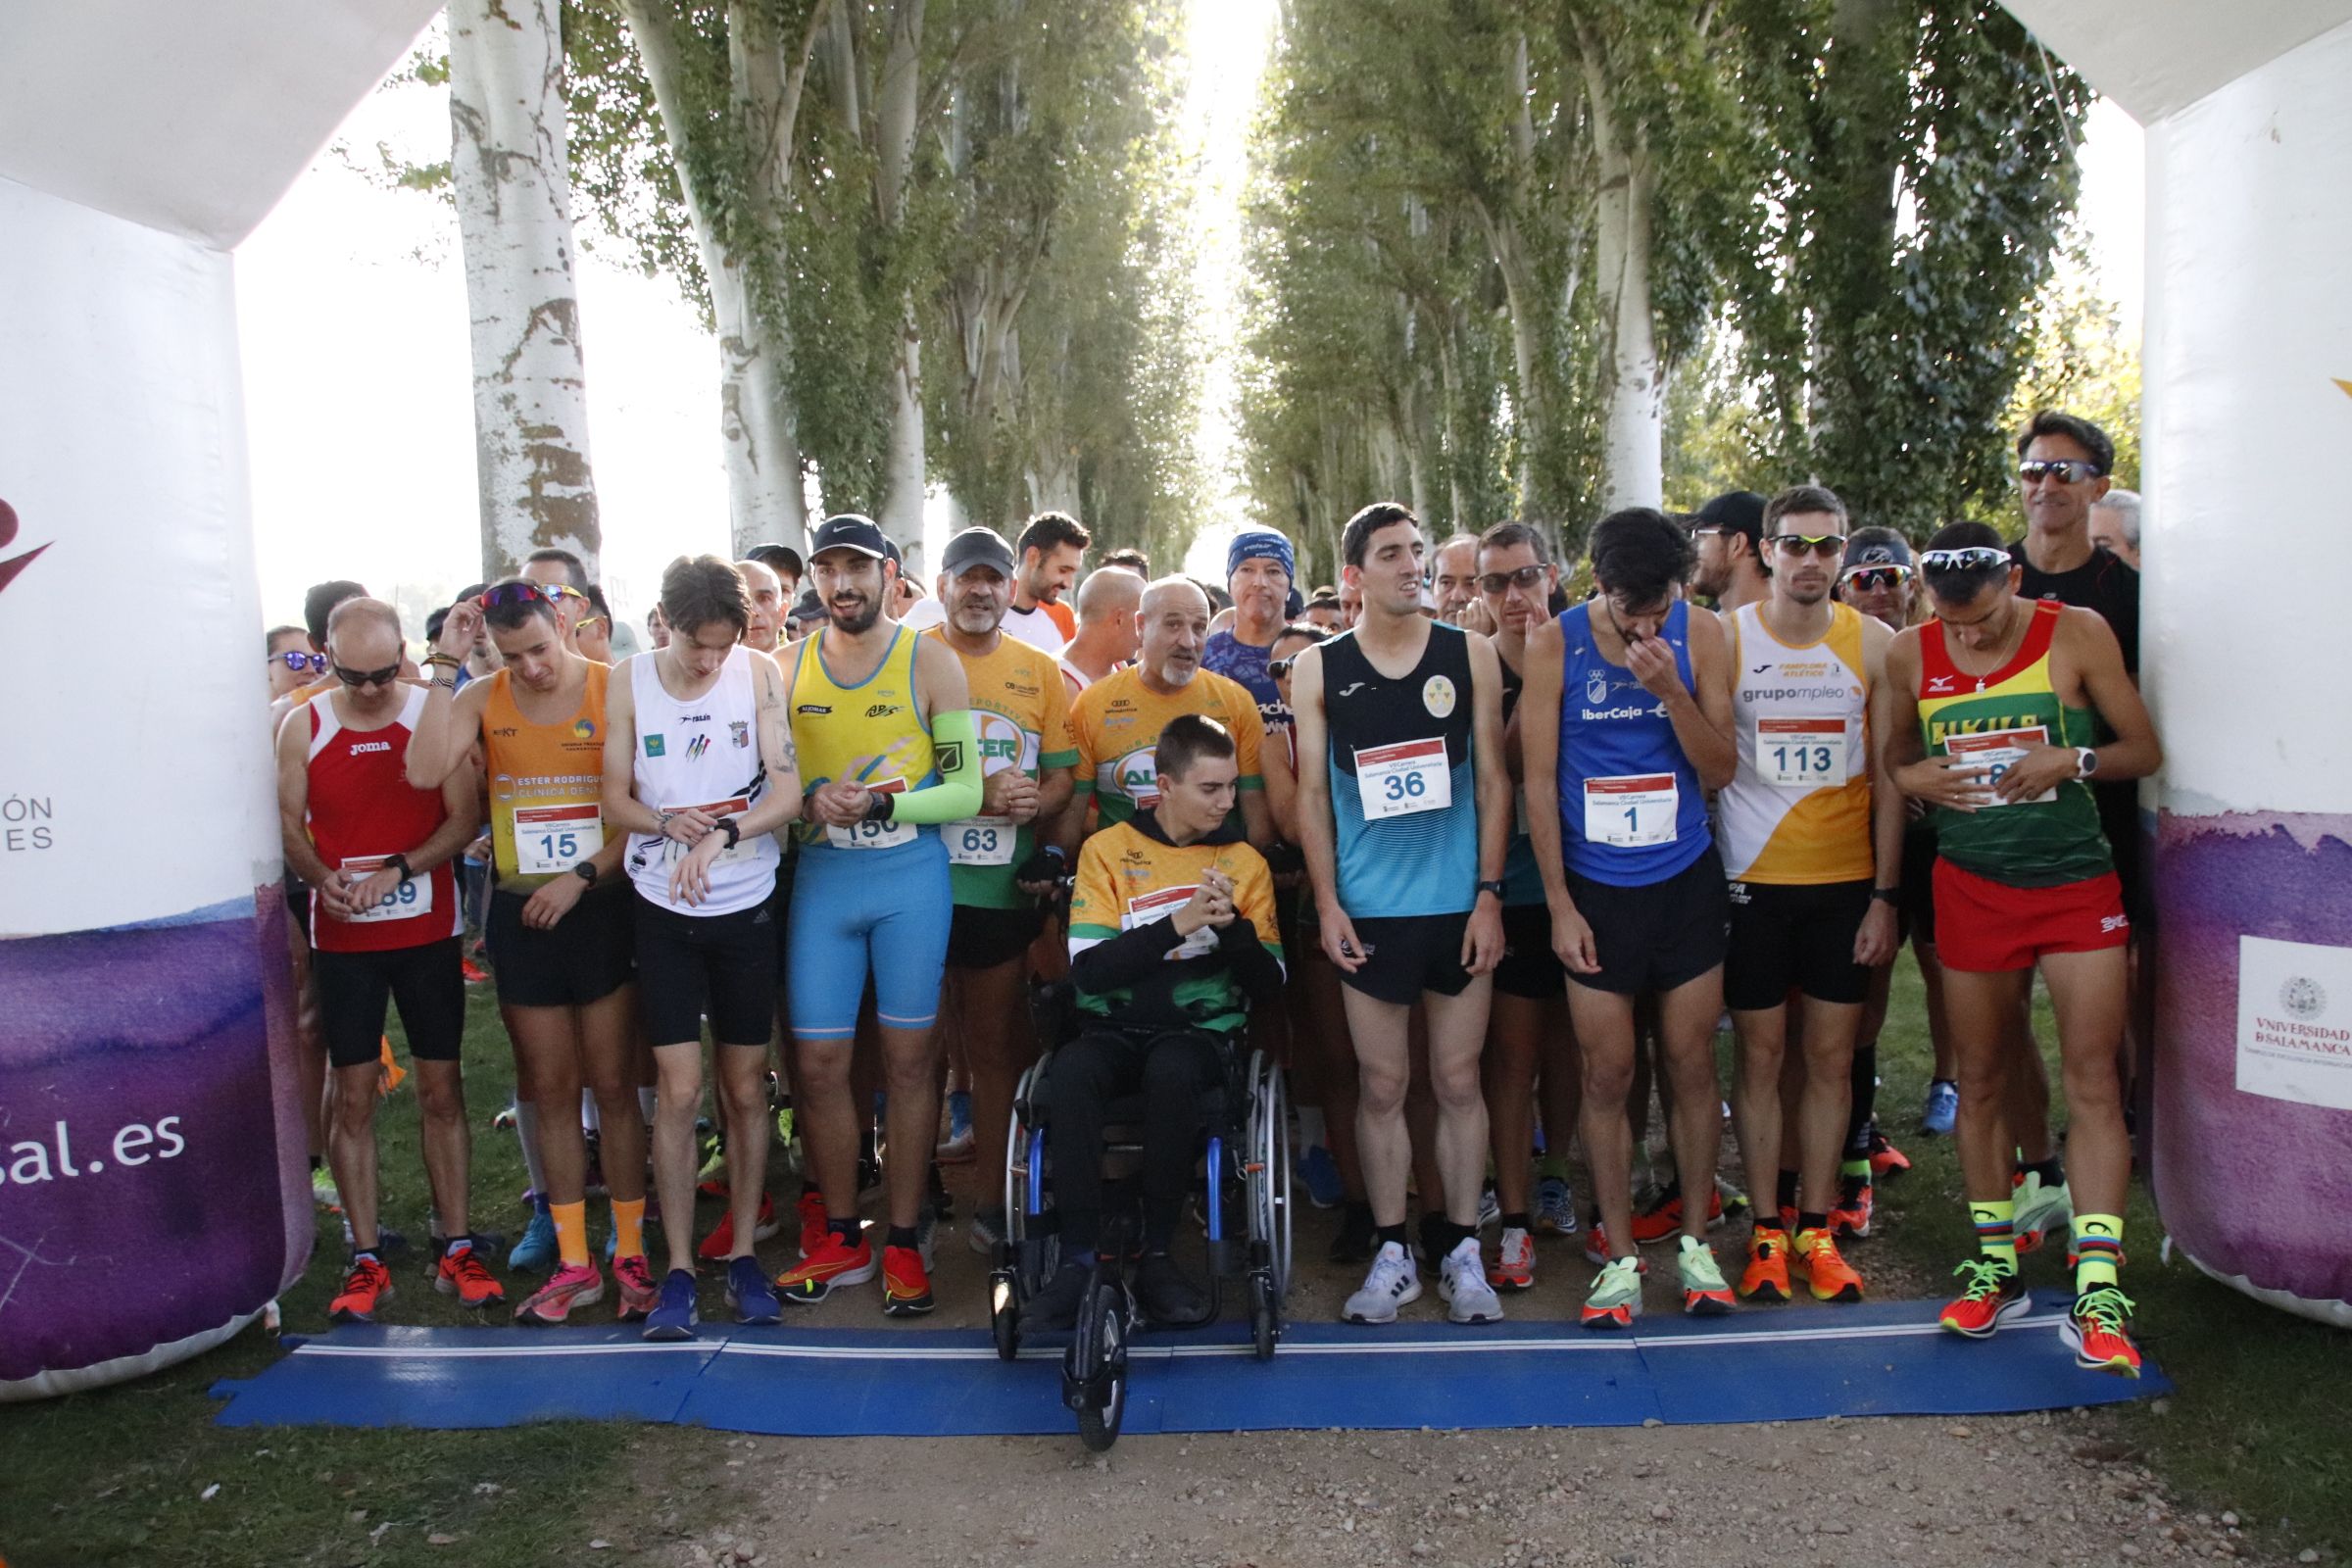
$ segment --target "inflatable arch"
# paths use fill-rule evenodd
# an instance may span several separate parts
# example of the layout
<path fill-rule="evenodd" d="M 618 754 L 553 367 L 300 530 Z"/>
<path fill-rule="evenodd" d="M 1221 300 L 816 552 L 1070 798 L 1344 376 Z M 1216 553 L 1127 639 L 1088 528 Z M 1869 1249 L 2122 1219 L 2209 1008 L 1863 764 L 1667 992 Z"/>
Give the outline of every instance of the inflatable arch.
<path fill-rule="evenodd" d="M 313 1226 L 293 1071 L 275 826 L 255 659 L 261 620 L 247 512 L 230 254 L 437 9 L 431 0 L 242 0 L 235 6 L 79 0 L 0 13 L 0 1399 L 39 1396 L 129 1377 L 209 1348 L 250 1321 L 307 1263 Z M 2339 551 L 2352 476 L 2352 314 L 2341 285 L 2352 233 L 2352 0 L 2011 0 L 2012 10 L 2149 128 L 2145 676 L 2172 757 L 2154 796 L 2160 950 L 2156 1191 L 2170 1233 L 2201 1268 L 2278 1305 L 2349 1323 L 2352 1319 L 2352 734 L 2327 673 L 2335 646 L 2303 612 L 2312 564 Z"/>

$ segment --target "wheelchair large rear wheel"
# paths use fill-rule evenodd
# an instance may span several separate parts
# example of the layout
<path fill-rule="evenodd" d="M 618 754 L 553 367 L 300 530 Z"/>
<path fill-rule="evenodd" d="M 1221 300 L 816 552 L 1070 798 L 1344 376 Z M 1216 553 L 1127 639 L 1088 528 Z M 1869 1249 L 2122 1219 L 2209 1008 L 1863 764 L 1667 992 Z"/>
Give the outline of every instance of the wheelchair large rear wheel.
<path fill-rule="evenodd" d="M 1264 1054 L 1253 1053 L 1250 1067 L 1251 1105 L 1249 1157 L 1252 1170 L 1249 1187 L 1251 1240 L 1265 1245 L 1277 1305 L 1287 1299 L 1292 1258 L 1292 1169 L 1287 1099 L 1281 1067 Z"/>

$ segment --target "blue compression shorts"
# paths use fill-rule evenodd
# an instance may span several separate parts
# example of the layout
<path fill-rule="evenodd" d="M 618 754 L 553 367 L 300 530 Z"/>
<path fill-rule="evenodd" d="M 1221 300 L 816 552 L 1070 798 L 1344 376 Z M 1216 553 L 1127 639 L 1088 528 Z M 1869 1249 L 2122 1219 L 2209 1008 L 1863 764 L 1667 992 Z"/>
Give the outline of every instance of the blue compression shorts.
<path fill-rule="evenodd" d="M 851 1040 L 869 972 L 873 980 L 880 1024 L 890 1028 L 926 1028 L 935 1021 L 952 922 L 953 906 L 947 851 L 938 833 L 926 831 L 915 843 L 883 851 L 804 847 L 793 887 L 787 941 L 788 1010 L 796 1038 Z"/>

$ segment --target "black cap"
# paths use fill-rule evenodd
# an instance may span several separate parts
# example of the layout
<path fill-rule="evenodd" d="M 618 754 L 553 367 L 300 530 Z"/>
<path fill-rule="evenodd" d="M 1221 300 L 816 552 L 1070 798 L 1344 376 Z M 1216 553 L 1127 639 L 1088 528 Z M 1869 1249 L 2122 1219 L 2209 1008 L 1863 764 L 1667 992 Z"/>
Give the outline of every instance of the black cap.
<path fill-rule="evenodd" d="M 1718 496 L 1701 508 L 1697 514 L 1700 525 L 1741 534 L 1753 542 L 1761 541 L 1765 498 L 1753 492 L 1736 491 Z"/>
<path fill-rule="evenodd" d="M 751 547 L 746 558 L 779 570 L 788 570 L 796 581 L 805 575 L 805 564 L 800 555 L 785 545 L 774 543 L 764 543 Z"/>
<path fill-rule="evenodd" d="M 1916 564 L 1909 545 L 1901 536 L 1888 529 L 1867 529 L 1848 537 L 1840 567 L 1840 572 L 1868 565 L 1894 565 L 1911 569 Z"/>
<path fill-rule="evenodd" d="M 787 614 L 788 620 L 804 622 L 825 618 L 826 612 L 814 588 L 810 587 L 803 590 Z"/>
<path fill-rule="evenodd" d="M 972 565 L 984 564 L 996 567 L 1002 576 L 1008 578 L 1014 574 L 1016 564 L 1011 548 L 998 533 L 984 526 L 973 526 L 959 532 L 947 543 L 941 559 L 942 569 L 952 577 Z"/>
<path fill-rule="evenodd" d="M 864 516 L 853 514 L 843 514 L 825 519 L 811 537 L 809 555 L 811 559 L 833 549 L 849 549 L 876 560 L 897 560 L 897 553 L 876 523 Z"/>

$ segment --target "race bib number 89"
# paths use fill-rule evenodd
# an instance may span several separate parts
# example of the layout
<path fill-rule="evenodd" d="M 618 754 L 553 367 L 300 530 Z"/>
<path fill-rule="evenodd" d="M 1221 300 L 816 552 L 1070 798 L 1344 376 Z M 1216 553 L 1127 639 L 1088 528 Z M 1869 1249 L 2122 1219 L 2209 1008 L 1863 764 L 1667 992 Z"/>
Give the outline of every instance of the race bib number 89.
<path fill-rule="evenodd" d="M 432 879 L 429 875 L 402 881 L 370 907 L 346 917 L 351 921 L 361 923 L 400 920 L 430 914 L 432 907 Z M 371 876 L 386 863 L 387 856 L 348 858 L 342 861 L 342 868 L 354 883 Z"/>

